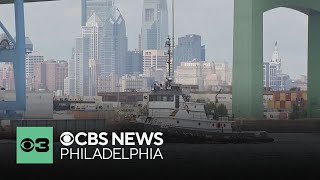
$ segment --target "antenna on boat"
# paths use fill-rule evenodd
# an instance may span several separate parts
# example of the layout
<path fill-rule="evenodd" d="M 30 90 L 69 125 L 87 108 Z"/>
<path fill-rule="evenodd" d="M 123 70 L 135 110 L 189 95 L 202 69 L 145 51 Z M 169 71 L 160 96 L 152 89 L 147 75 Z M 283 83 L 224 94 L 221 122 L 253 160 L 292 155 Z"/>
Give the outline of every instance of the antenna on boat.
<path fill-rule="evenodd" d="M 168 75 L 166 79 L 167 79 L 168 85 L 169 86 L 171 86 L 172 79 L 171 75 L 172 61 L 171 54 L 172 56 L 171 48 L 172 48 L 170 36 L 169 35 L 165 44 L 165 47 L 169 48 L 168 49 L 168 53 L 167 51 L 168 57 L 167 63 L 168 65 Z"/>

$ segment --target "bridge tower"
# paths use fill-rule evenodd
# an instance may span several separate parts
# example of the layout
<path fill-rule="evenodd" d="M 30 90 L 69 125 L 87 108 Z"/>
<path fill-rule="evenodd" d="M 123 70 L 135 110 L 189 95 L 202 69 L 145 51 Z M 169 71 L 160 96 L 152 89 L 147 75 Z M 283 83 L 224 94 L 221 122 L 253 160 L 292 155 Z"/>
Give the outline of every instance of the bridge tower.
<path fill-rule="evenodd" d="M 320 0 L 235 0 L 234 3 L 235 7 L 234 12 L 234 41 L 233 90 L 233 112 L 236 118 L 255 119 L 259 119 L 263 117 L 263 13 L 274 8 L 283 7 L 294 9 L 308 15 L 309 19 L 308 41 L 308 116 L 311 118 L 320 118 L 320 61 L 320 4 Z"/>

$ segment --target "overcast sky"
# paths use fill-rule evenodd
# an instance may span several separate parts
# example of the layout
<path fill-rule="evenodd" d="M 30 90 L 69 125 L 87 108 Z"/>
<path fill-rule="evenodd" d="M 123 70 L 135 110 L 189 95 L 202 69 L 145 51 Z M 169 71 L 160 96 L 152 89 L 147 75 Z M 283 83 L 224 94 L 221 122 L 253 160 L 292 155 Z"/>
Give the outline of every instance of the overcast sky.
<path fill-rule="evenodd" d="M 233 0 L 176 0 L 176 36 L 179 37 L 188 34 L 200 34 L 203 38 L 203 43 L 207 48 L 207 60 L 216 62 L 225 61 L 232 62 L 233 20 Z M 63 0 L 55 2 L 31 3 L 25 4 L 26 33 L 33 41 L 35 49 L 45 55 L 45 59 L 68 59 L 71 54 L 71 49 L 74 45 L 74 39 L 80 35 L 80 22 L 81 18 L 80 5 L 80 0 Z M 267 60 L 271 59 L 275 41 L 278 41 L 280 53 L 283 63 L 284 72 L 289 74 L 294 77 L 303 74 L 307 74 L 307 23 L 308 19 L 306 15 L 293 10 L 282 8 L 278 8 L 265 13 L 264 18 L 264 59 Z M 127 34 L 129 41 L 129 48 L 134 49 L 138 47 L 138 35 L 140 31 L 142 22 L 142 8 L 143 0 L 116 0 L 117 5 L 121 11 L 126 21 L 127 29 Z M 14 36 L 14 17 L 12 5 L 0 5 L 0 19 Z M 171 18 L 171 9 L 169 9 L 170 15 Z"/>

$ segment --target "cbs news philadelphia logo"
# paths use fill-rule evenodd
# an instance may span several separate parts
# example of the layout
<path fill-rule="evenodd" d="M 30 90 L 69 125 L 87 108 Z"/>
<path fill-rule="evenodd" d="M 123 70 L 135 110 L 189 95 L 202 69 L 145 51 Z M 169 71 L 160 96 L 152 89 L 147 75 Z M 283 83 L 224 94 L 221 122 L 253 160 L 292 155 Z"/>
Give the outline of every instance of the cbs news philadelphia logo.
<path fill-rule="evenodd" d="M 51 127 L 17 127 L 16 151 L 16 163 L 19 164 L 53 164 L 53 128 Z"/>

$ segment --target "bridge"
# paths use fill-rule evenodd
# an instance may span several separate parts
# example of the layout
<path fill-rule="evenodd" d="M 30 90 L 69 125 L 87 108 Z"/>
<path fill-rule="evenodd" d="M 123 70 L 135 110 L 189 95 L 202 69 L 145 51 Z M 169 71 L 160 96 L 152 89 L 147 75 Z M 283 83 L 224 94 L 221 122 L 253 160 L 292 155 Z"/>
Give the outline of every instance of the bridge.
<path fill-rule="evenodd" d="M 308 116 L 311 118 L 320 118 L 320 70 L 320 50 L 317 49 L 320 47 L 320 0 L 234 0 L 234 48 L 233 69 L 233 112 L 236 118 L 255 119 L 260 119 L 263 115 L 263 35 L 263 13 L 269 10 L 280 7 L 287 7 L 301 12 L 309 16 L 309 24 L 308 71 Z M 26 105 L 25 59 L 25 38 L 24 15 L 24 2 L 28 2 L 51 1 L 49 0 L 0 0 L 0 4 L 14 3 L 15 9 L 16 42 L 0 21 L 0 26 L 13 44 L 13 49 L 0 50 L 0 62 L 12 62 L 14 66 L 16 91 L 16 102 L 0 102 L 0 110 L 24 110 Z"/>
<path fill-rule="evenodd" d="M 263 114 L 263 43 L 263 13 L 272 9 L 280 7 L 284 7 L 293 9 L 308 15 L 309 19 L 308 46 L 308 114 L 309 118 L 320 118 L 320 48 L 320 0 L 235 0 L 234 3 L 234 31 L 233 86 L 233 111 L 235 117 L 249 119 L 261 119 Z"/>

